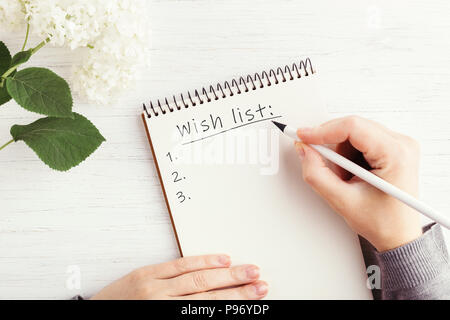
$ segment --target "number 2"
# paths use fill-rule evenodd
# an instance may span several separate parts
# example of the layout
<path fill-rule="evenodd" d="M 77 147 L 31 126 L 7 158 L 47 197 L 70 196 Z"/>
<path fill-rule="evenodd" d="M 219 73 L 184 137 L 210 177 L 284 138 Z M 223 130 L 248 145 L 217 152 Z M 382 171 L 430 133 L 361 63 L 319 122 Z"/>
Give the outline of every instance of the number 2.
<path fill-rule="evenodd" d="M 178 182 L 182 180 L 182 179 L 178 177 L 179 175 L 177 171 L 173 171 L 175 172 L 172 172 L 172 176 L 174 176 L 174 182 Z"/>

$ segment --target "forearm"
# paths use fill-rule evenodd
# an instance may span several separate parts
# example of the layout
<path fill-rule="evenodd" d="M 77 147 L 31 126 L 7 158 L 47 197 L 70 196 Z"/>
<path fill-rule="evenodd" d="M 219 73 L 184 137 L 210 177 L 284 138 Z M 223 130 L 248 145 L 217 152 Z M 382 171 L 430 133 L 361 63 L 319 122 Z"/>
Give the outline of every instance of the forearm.
<path fill-rule="evenodd" d="M 375 265 L 379 266 L 381 273 L 381 287 L 373 289 L 374 299 L 450 299 L 450 269 L 448 253 L 440 226 L 435 224 L 425 226 L 423 235 L 419 238 L 405 245 L 395 249 L 380 253 L 364 239 L 361 238 L 361 246 L 367 266 L 376 264 Z"/>

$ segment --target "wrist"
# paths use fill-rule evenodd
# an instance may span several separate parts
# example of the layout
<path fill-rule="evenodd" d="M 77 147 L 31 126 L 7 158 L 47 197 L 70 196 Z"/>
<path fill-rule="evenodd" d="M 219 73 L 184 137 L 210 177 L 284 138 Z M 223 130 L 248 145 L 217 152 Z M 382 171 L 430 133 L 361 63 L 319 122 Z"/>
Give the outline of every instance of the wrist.
<path fill-rule="evenodd" d="M 375 239 L 371 244 L 376 248 L 378 252 L 384 252 L 398 248 L 403 246 L 409 243 L 414 241 L 422 236 L 423 232 L 422 227 L 418 226 L 418 227 L 407 230 L 407 232 L 397 232 L 394 234 Z"/>

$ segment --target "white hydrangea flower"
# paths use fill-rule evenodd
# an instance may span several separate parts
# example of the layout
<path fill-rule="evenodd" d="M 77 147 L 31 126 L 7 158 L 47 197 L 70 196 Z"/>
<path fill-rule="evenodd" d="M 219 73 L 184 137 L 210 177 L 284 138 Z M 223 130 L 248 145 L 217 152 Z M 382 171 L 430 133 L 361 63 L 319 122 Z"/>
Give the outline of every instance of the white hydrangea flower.
<path fill-rule="evenodd" d="M 44 38 L 49 37 L 54 45 L 66 45 L 72 49 L 89 46 L 81 66 L 75 66 L 73 70 L 72 85 L 75 91 L 97 103 L 106 104 L 118 93 L 132 84 L 138 71 L 138 64 L 147 63 L 148 51 L 148 31 L 145 14 L 147 9 L 145 0 L 77 0 L 26 0 L 26 7 L 32 31 Z"/>
<path fill-rule="evenodd" d="M 50 38 L 52 44 L 59 46 L 66 45 L 72 49 L 89 45 L 100 35 L 107 19 L 105 15 L 105 5 L 110 1 L 106 0 L 25 0 L 26 13 L 32 32 L 42 38 Z"/>
<path fill-rule="evenodd" d="M 122 90 L 127 88 L 134 82 L 140 66 L 149 64 L 148 31 L 145 14 L 146 10 L 145 0 L 123 1 L 109 1 L 105 6 L 107 21 L 100 37 L 92 44 L 93 48 L 88 50 L 87 55 L 80 67 L 75 67 L 73 74 L 73 87 L 75 91 L 85 95 L 89 100 L 104 104 L 110 102 L 115 95 Z"/>
<path fill-rule="evenodd" d="M 0 24 L 4 30 L 11 31 L 17 31 L 23 28 L 25 24 L 25 9 L 23 1 L 17 0 L 0 0 Z"/>
<path fill-rule="evenodd" d="M 82 65 L 73 68 L 73 80 L 72 85 L 75 90 L 94 102 L 106 104 L 122 89 L 127 88 L 134 81 L 140 65 L 148 65 L 149 52 L 148 47 L 147 4 L 147 0 L 0 0 L 0 24 L 12 27 L 21 22 L 28 21 L 31 32 L 44 40 L 49 38 L 51 44 L 58 46 L 66 46 L 72 49 L 86 50 Z"/>
<path fill-rule="evenodd" d="M 101 104 L 105 104 L 111 101 L 115 94 L 129 87 L 133 82 L 138 71 L 138 62 L 143 60 L 139 56 L 143 55 L 142 46 L 137 46 L 131 41 L 126 43 L 115 41 L 118 35 L 112 32 L 103 36 L 95 45 L 93 49 L 85 49 L 88 51 L 82 65 L 73 67 L 73 76 L 72 83 L 75 91 L 84 95 L 90 100 Z"/>

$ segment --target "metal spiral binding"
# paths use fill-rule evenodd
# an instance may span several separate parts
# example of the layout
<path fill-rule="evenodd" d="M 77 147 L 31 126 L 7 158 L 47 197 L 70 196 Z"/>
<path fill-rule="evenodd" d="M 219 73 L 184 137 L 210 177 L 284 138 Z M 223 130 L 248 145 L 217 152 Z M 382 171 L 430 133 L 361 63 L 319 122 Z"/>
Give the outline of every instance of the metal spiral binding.
<path fill-rule="evenodd" d="M 293 63 L 292 66 L 286 65 L 284 69 L 280 67 L 259 73 L 255 73 L 254 76 L 248 74 L 245 78 L 241 76 L 237 79 L 232 79 L 231 82 L 226 81 L 222 84 L 218 83 L 216 86 L 210 85 L 208 89 L 204 87 L 200 90 L 188 91 L 187 96 L 181 93 L 178 100 L 175 95 L 172 96 L 173 104 L 171 105 L 168 98 L 164 98 L 162 102 L 159 98 L 155 104 L 151 100 L 147 106 L 144 102 L 143 108 L 148 118 L 155 117 L 174 111 L 196 106 L 200 104 L 208 103 L 214 100 L 224 99 L 229 96 L 246 92 L 267 86 L 275 85 L 281 82 L 291 81 L 297 78 L 314 74 L 314 72 L 310 58 L 306 58 L 298 63 Z"/>

